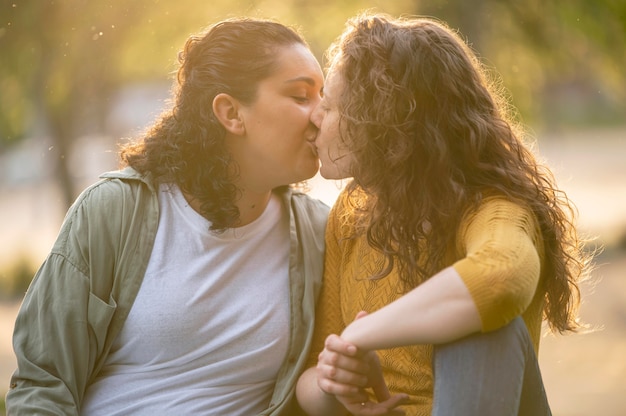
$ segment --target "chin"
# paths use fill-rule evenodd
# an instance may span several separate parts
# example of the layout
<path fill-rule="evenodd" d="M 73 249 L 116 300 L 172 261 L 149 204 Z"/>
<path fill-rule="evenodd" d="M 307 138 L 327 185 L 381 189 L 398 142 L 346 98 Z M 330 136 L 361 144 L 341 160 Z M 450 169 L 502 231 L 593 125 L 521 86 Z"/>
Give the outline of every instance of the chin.
<path fill-rule="evenodd" d="M 325 179 L 330 180 L 342 180 L 347 179 L 353 177 L 349 174 L 347 174 L 343 172 L 336 168 L 326 169 L 325 170 L 323 165 L 319 171 L 321 176 Z"/>
<path fill-rule="evenodd" d="M 317 168 L 313 170 L 304 171 L 300 170 L 297 175 L 294 175 L 291 181 L 289 181 L 290 184 L 294 184 L 303 182 L 308 180 L 314 177 L 318 170 Z"/>
<path fill-rule="evenodd" d="M 322 170 L 320 170 L 320 174 L 324 179 L 331 180 L 338 180 L 343 179 L 341 176 L 333 172 L 325 172 Z"/>
<path fill-rule="evenodd" d="M 315 161 L 305 170 L 301 169 L 301 173 L 303 174 L 303 179 L 300 179 L 302 180 L 300 181 L 309 179 L 315 176 L 320 170 L 320 165 L 317 159 L 315 159 Z"/>

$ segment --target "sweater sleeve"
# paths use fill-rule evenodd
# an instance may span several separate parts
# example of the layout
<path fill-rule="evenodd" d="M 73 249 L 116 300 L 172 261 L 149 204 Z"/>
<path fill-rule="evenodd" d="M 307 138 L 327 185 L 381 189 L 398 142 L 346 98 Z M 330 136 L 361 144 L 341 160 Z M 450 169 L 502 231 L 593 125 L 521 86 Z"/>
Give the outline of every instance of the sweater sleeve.
<path fill-rule="evenodd" d="M 489 198 L 474 212 L 466 216 L 460 227 L 457 241 L 462 258 L 454 264 L 455 270 L 459 273 L 470 292 L 481 316 L 483 332 L 487 332 L 500 328 L 525 311 L 532 300 L 538 285 L 540 274 L 540 252 L 537 246 L 539 239 L 539 230 L 536 219 L 530 210 L 503 198 Z"/>

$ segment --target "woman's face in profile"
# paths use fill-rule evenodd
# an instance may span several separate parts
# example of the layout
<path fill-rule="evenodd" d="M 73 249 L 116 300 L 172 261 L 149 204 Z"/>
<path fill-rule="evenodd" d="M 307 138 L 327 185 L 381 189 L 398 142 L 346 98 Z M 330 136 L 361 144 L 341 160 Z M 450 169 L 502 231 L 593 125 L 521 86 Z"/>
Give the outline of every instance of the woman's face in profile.
<path fill-rule="evenodd" d="M 340 131 L 340 119 L 339 110 L 337 104 L 337 99 L 343 92 L 343 88 L 344 82 L 340 72 L 331 66 L 324 86 L 322 99 L 313 112 L 311 116 L 311 120 L 319 129 L 315 142 L 317 152 L 321 162 L 320 173 L 325 179 L 342 179 L 351 177 L 351 167 L 353 162 L 353 158 L 350 150 L 341 138 Z"/>
<path fill-rule="evenodd" d="M 239 139 L 229 141 L 231 151 L 239 166 L 241 177 L 250 180 L 245 186 L 251 189 L 265 189 L 302 181 L 310 178 L 318 172 L 319 163 L 313 141 L 317 130 L 310 120 L 311 114 L 321 99 L 321 91 L 323 83 L 323 74 L 318 62 L 308 48 L 300 44 L 295 44 L 276 48 L 276 69 L 272 75 L 259 82 L 255 101 L 249 105 L 240 104 L 238 111 L 244 131 Z"/>

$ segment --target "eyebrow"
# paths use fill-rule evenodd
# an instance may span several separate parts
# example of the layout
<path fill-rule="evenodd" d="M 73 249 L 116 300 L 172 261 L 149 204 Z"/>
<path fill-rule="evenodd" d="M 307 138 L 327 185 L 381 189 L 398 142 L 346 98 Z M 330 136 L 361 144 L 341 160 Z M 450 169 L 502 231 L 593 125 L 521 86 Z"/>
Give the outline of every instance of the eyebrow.
<path fill-rule="evenodd" d="M 304 82 L 310 85 L 311 86 L 315 86 L 316 83 L 314 79 L 313 81 L 313 78 L 302 76 L 303 77 L 298 77 L 285 81 L 285 83 L 291 83 Z"/>

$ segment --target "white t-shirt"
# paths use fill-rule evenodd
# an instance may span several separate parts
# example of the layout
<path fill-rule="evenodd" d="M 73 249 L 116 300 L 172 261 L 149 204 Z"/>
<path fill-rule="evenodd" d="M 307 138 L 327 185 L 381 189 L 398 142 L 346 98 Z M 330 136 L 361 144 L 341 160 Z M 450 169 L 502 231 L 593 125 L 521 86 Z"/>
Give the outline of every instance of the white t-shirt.
<path fill-rule="evenodd" d="M 289 340 L 289 279 L 288 272 L 289 230 L 286 212 L 277 196 L 272 197 L 264 213 L 252 223 L 217 235 L 209 231 L 209 222 L 190 207 L 177 187 L 162 185 L 159 193 L 160 219 L 154 248 L 138 296 L 98 378 L 87 390 L 81 414 L 86 415 L 229 415 L 253 415 L 267 408 L 271 398 L 277 374 L 286 354 Z"/>

